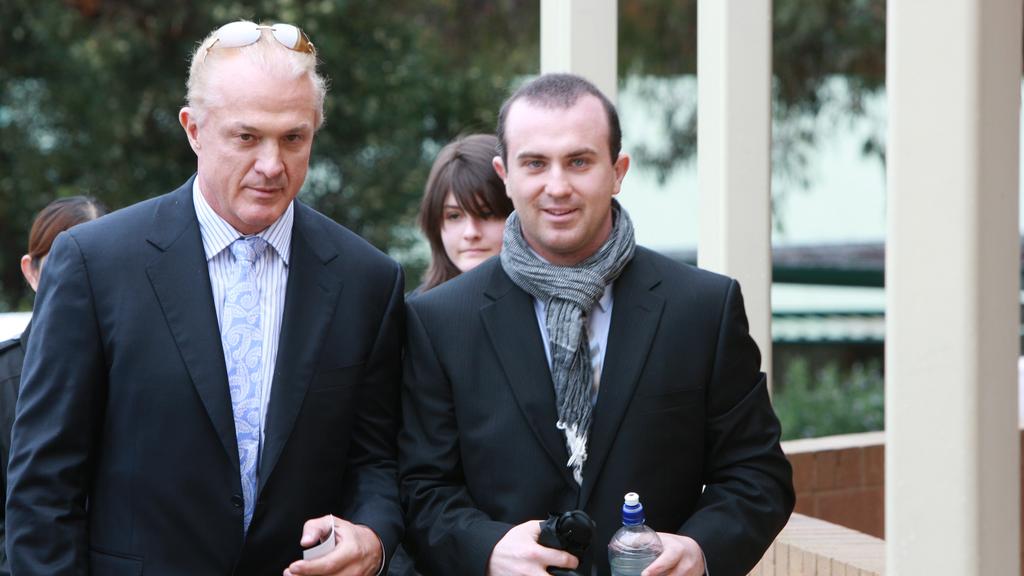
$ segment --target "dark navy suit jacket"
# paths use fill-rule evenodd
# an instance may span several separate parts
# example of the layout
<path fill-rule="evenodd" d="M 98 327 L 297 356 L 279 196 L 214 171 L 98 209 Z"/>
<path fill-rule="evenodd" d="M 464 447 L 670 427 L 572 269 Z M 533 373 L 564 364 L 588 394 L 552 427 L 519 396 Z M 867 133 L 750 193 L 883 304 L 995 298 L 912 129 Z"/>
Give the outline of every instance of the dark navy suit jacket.
<path fill-rule="evenodd" d="M 249 534 L 243 538 L 240 478 L 231 401 L 206 260 L 193 204 L 191 180 L 174 192 L 130 207 L 60 235 L 48 257 L 37 300 L 14 427 L 7 508 L 8 550 L 14 572 L 24 576 L 65 574 L 132 575 L 278 574 L 301 555 L 299 541 L 304 520 L 331 513 L 375 530 L 390 553 L 402 535 L 395 460 L 403 310 L 403 277 L 398 265 L 351 232 L 296 201 L 291 255 L 279 349 L 266 420 L 266 437 L 258 479 L 258 498 Z"/>
<path fill-rule="evenodd" d="M 20 337 L 0 343 L 0 508 L 6 499 L 7 475 L 7 463 L 10 450 L 10 437 L 14 419 L 14 411 L 24 359 L 24 351 L 31 328 L 27 325 Z M 4 543 L 6 539 L 4 512 L 0 509 L 0 576 L 9 576 L 10 573 Z"/>

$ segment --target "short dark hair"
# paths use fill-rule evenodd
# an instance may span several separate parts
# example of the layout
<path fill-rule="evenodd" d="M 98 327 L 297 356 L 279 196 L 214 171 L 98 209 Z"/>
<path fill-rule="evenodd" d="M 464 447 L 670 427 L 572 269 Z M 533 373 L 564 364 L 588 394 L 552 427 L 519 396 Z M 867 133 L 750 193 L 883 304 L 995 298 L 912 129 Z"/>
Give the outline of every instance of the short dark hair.
<path fill-rule="evenodd" d="M 499 112 L 496 133 L 498 140 L 498 153 L 507 166 L 507 143 L 505 137 L 505 126 L 510 108 L 518 100 L 522 99 L 528 102 L 545 107 L 563 109 L 572 107 L 582 95 L 589 94 L 597 98 L 605 109 L 609 133 L 609 142 L 610 160 L 614 165 L 620 153 L 622 134 L 618 115 L 614 105 L 594 84 L 577 75 L 561 73 L 551 73 L 542 75 L 520 87 L 503 104 Z"/>
<path fill-rule="evenodd" d="M 449 192 L 461 209 L 471 216 L 482 219 L 488 215 L 505 218 L 513 211 L 513 206 L 505 191 L 504 185 L 492 166 L 492 160 L 496 154 L 497 137 L 487 134 L 474 134 L 460 137 L 445 146 L 439 153 L 435 160 L 425 186 L 419 217 L 419 225 L 431 248 L 431 262 L 420 291 L 426 291 L 462 273 L 449 258 L 443 244 L 441 234 L 444 223 L 444 202 Z"/>
<path fill-rule="evenodd" d="M 34 268 L 39 269 L 43 258 L 48 254 L 54 240 L 58 234 L 78 224 L 96 219 L 106 214 L 106 208 L 99 202 L 91 197 L 83 196 L 73 196 L 55 200 L 42 209 L 35 218 L 30 231 L 28 246 L 28 255 Z"/>

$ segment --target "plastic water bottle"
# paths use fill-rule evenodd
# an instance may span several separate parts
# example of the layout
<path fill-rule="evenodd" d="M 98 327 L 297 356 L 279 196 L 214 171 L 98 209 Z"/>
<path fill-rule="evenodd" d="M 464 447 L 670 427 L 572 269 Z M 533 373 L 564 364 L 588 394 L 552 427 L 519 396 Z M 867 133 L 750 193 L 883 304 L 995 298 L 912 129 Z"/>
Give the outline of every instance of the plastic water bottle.
<path fill-rule="evenodd" d="M 631 492 L 625 495 L 622 510 L 622 519 L 623 525 L 613 536 L 608 546 L 609 559 L 612 576 L 637 576 L 659 556 L 663 549 L 662 543 L 656 532 L 645 524 L 644 512 L 637 493 Z"/>

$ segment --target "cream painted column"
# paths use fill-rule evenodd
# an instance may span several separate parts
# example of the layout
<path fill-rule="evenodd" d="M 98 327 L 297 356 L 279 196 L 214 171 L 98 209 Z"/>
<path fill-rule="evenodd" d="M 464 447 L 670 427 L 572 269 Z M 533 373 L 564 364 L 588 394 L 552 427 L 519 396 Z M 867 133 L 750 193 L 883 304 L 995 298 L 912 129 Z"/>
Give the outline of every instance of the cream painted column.
<path fill-rule="evenodd" d="M 886 513 L 887 575 L 914 576 L 927 574 L 1012 575 L 1019 574 L 1020 494 L 1017 374 L 1019 304 L 1018 167 L 1022 17 L 1021 0 L 889 0 L 887 27 L 887 87 L 889 107 L 886 362 Z"/>
<path fill-rule="evenodd" d="M 698 0 L 698 181 L 700 205 L 699 266 L 735 277 L 742 286 L 751 333 L 762 352 L 762 368 L 770 377 L 772 364 L 771 319 L 771 219 L 770 196 L 771 116 L 771 0 Z"/>
<path fill-rule="evenodd" d="M 618 81 L 617 74 L 617 0 L 541 0 L 541 73 L 568 72 L 583 76 L 595 84 L 612 102 L 616 102 Z"/>

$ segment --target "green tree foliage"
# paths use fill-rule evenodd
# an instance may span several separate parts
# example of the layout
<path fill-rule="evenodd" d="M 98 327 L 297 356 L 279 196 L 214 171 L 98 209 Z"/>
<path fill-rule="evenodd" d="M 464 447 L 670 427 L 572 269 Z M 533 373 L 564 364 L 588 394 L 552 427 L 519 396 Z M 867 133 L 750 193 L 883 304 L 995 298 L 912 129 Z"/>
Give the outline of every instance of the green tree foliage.
<path fill-rule="evenodd" d="M 302 198 L 387 251 L 402 253 L 416 238 L 410 230 L 429 165 L 440 146 L 461 132 L 492 131 L 498 107 L 517 78 L 539 71 L 539 6 L 535 0 L 274 0 L 201 2 L 186 0 L 5 0 L 0 6 L 0 209 L 0 307 L 27 307 L 30 298 L 17 266 L 33 215 L 54 197 L 90 193 L 115 209 L 178 187 L 195 169 L 195 160 L 178 123 L 190 53 L 207 32 L 234 19 L 277 20 L 299 24 L 315 43 L 331 86 L 326 107 L 327 122 L 314 143 L 314 158 Z"/>
<path fill-rule="evenodd" d="M 441 145 L 460 133 L 492 130 L 499 103 L 522 77 L 539 72 L 539 0 L 33 0 L 5 0 L 0 3 L 0 227 L 0 308 L 27 308 L 31 299 L 17 269 L 32 216 L 54 197 L 90 193 L 115 209 L 175 188 L 194 170 L 195 159 L 177 122 L 190 52 L 206 33 L 222 23 L 239 18 L 293 22 L 305 29 L 317 47 L 332 88 L 326 103 L 327 121 L 314 146 L 314 159 L 302 198 L 406 262 L 413 286 L 423 264 L 406 253 L 417 237 L 411 227 L 430 162 Z M 782 119 L 816 112 L 828 96 L 822 87 L 830 74 L 850 77 L 856 96 L 876 90 L 884 80 L 884 0 L 774 0 L 775 114 Z M 619 0 L 619 75 L 677 76 L 696 73 L 696 0 Z M 671 132 L 670 145 L 639 151 L 639 160 L 667 171 L 696 153 L 696 120 L 690 109 L 651 95 Z M 814 135 L 798 129 L 776 131 L 776 170 L 799 164 Z"/>
<path fill-rule="evenodd" d="M 884 380 L 880 362 L 876 360 L 863 364 L 856 364 L 847 372 L 841 371 L 835 363 L 827 366 L 814 374 L 805 359 L 796 359 L 787 368 L 782 381 L 778 383 L 773 399 L 773 405 L 782 424 L 784 440 L 883 430 L 884 426 Z"/>

